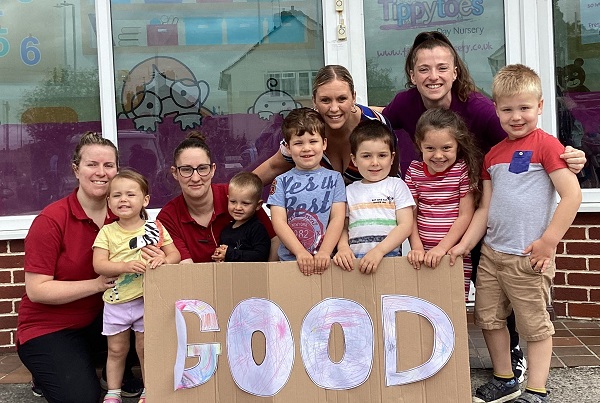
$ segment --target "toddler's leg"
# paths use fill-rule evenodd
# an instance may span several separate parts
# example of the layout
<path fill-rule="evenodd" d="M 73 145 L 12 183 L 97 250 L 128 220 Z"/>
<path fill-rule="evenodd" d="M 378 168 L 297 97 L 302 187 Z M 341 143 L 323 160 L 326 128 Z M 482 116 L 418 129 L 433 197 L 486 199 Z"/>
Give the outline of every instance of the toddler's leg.
<path fill-rule="evenodd" d="M 527 388 L 541 390 L 545 389 L 547 380 L 548 379 L 552 352 L 552 337 L 548 337 L 547 339 L 536 341 L 528 341 L 527 348 L 527 356 L 529 364 L 529 372 L 527 382 Z"/>
<path fill-rule="evenodd" d="M 107 337 L 108 343 L 108 356 L 106 368 L 108 389 L 113 390 L 121 388 L 126 358 L 130 345 L 129 339 L 130 337 L 129 329 L 120 333 L 113 335 Z"/>

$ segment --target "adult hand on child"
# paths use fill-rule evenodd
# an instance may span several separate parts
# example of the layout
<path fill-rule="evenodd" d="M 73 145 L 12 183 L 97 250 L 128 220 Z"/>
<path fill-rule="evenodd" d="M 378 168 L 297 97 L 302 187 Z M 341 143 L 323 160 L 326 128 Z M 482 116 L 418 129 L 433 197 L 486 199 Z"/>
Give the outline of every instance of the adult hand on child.
<path fill-rule="evenodd" d="M 166 258 L 161 256 L 157 256 L 153 258 L 152 257 L 149 261 L 148 259 L 148 264 L 150 268 L 150 269 L 154 269 L 159 266 L 166 263 Z"/>
<path fill-rule="evenodd" d="M 114 287 L 115 281 L 116 281 L 118 277 L 110 277 L 102 275 L 99 275 L 96 280 L 98 284 L 98 292 L 103 292 L 107 289 Z"/>
<path fill-rule="evenodd" d="M 470 251 L 471 250 L 461 243 L 459 243 L 452 248 L 446 253 L 451 256 L 450 257 L 450 266 L 453 266 L 455 262 L 457 257 L 463 257 L 467 255 Z"/>
<path fill-rule="evenodd" d="M 213 261 L 218 262 L 224 262 L 228 246 L 226 245 L 220 245 L 220 246 L 216 248 L 212 256 L 211 257 Z"/>
<path fill-rule="evenodd" d="M 347 271 L 353 271 L 353 263 L 355 256 L 352 251 L 349 247 L 338 248 L 338 252 L 334 255 L 333 259 L 334 263 L 343 269 Z"/>
<path fill-rule="evenodd" d="M 409 262 L 413 267 L 415 269 L 419 270 L 421 267 L 421 265 L 424 261 L 425 256 L 425 252 L 424 249 L 411 249 L 408 254 L 407 258 Z"/>
<path fill-rule="evenodd" d="M 141 249 L 141 257 L 147 261 L 148 261 L 158 256 L 166 257 L 166 255 L 163 250 L 155 245 L 147 245 Z"/>
<path fill-rule="evenodd" d="M 439 264 L 442 258 L 442 257 L 446 255 L 446 251 L 443 249 L 439 247 L 439 245 L 426 252 L 424 258 L 424 263 L 428 266 L 432 268 L 436 268 Z"/>

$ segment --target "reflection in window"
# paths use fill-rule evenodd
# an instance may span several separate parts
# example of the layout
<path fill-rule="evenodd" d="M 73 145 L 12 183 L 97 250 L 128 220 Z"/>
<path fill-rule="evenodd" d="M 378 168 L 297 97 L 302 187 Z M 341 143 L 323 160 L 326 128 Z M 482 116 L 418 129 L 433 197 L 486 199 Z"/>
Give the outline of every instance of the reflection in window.
<path fill-rule="evenodd" d="M 314 74 L 323 64 L 322 5 L 320 0 L 288 1 L 259 0 L 228 2 L 174 2 L 170 0 L 154 0 L 152 6 L 131 1 L 113 1 L 111 9 L 117 82 L 118 139 L 128 158 L 123 158 L 123 166 L 135 166 L 147 175 L 151 186 L 151 207 L 159 207 L 176 195 L 179 190 L 170 173 L 173 150 L 190 130 L 198 130 L 205 135 L 217 167 L 213 182 L 224 182 L 240 170 L 251 170 L 275 152 L 281 138 L 280 127 L 283 119 L 293 108 L 312 105 L 310 88 Z M 144 151 L 146 158 L 131 158 Z"/>
<path fill-rule="evenodd" d="M 83 6 L 94 8 L 94 1 L 71 0 L 70 2 L 1 2 L 0 10 L 0 216 L 32 215 L 37 213 L 48 204 L 69 194 L 77 184 L 72 171 L 70 162 L 75 145 L 72 140 L 88 130 L 101 131 L 97 57 L 96 51 L 85 51 L 84 37 L 81 24 L 91 24 Z"/>
<path fill-rule="evenodd" d="M 588 162 L 578 177 L 582 188 L 600 188 L 600 24 L 600 2 L 590 0 L 570 1 L 560 1 L 554 3 L 554 27 L 558 131 L 561 142 L 566 145 L 570 145 L 585 151 Z"/>

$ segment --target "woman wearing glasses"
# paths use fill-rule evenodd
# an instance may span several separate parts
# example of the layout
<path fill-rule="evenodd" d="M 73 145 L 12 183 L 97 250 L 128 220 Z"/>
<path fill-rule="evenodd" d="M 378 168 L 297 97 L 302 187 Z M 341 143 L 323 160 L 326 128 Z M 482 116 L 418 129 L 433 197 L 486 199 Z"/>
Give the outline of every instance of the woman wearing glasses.
<path fill-rule="evenodd" d="M 191 263 L 212 262 L 211 256 L 219 245 L 221 232 L 233 219 L 229 214 L 227 208 L 228 200 L 227 196 L 228 184 L 213 184 L 212 179 L 215 173 L 216 165 L 212 160 L 210 150 L 202 134 L 193 130 L 176 148 L 174 152 L 174 164 L 171 168 L 172 175 L 181 187 L 182 194 L 167 203 L 161 210 L 157 217 L 163 224 L 171 235 L 175 244 L 181 255 L 181 263 Z M 278 242 L 269 219 L 262 209 L 257 212 L 257 216 L 265 226 L 272 240 L 271 251 L 276 251 Z"/>

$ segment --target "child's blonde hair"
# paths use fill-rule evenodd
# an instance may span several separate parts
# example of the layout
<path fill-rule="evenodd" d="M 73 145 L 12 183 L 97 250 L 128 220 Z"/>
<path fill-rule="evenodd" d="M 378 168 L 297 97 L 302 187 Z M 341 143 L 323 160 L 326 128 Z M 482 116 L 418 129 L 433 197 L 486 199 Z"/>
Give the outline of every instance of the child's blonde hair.
<path fill-rule="evenodd" d="M 119 172 L 112 178 L 111 183 L 116 179 L 128 179 L 135 182 L 139 185 L 142 192 L 143 196 L 149 195 L 149 184 L 146 178 L 141 174 L 131 169 L 124 169 Z M 148 220 L 149 216 L 145 208 L 143 206 L 139 214 L 141 219 Z M 110 184 L 109 186 L 109 194 L 110 192 Z"/>
<path fill-rule="evenodd" d="M 523 94 L 530 94 L 535 95 L 538 100 L 542 100 L 542 91 L 541 80 L 537 73 L 532 69 L 522 64 L 508 65 L 500 69 L 493 79 L 492 88 L 492 97 L 495 102 L 500 97 L 508 97 Z"/>
<path fill-rule="evenodd" d="M 252 196 L 255 201 L 259 201 L 261 198 L 263 187 L 261 179 L 255 174 L 251 172 L 237 172 L 231 179 L 228 186 L 232 186 L 242 188 L 251 189 L 253 193 Z"/>
<path fill-rule="evenodd" d="M 473 136 L 469 131 L 463 119 L 457 114 L 449 109 L 439 108 L 428 109 L 428 110 L 422 114 L 417 123 L 415 131 L 415 143 L 421 153 L 421 145 L 424 140 L 426 133 L 432 130 L 448 130 L 457 143 L 457 160 L 463 160 L 467 166 L 470 185 L 477 203 L 479 201 L 481 190 L 479 186 L 480 172 L 480 166 L 482 162 L 482 153 L 475 143 Z"/>

